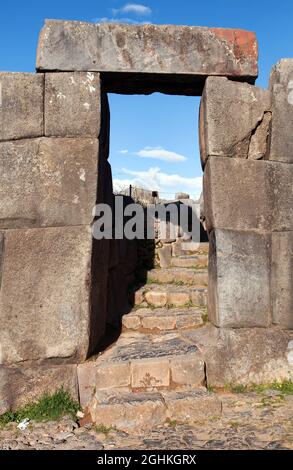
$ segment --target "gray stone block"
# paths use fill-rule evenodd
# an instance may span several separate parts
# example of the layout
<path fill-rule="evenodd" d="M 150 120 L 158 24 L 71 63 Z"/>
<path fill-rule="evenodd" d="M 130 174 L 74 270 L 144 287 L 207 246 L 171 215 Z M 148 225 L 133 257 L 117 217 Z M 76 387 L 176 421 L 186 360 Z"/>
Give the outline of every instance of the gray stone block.
<path fill-rule="evenodd" d="M 40 34 L 37 58 L 37 69 L 42 70 L 82 70 L 93 70 L 103 72 L 118 72 L 158 74 L 177 74 L 196 75 L 203 77 L 210 75 L 216 75 L 235 76 L 246 79 L 257 77 L 257 45 L 255 34 L 247 31 L 227 29 L 168 25 L 135 25 L 102 23 L 97 24 L 68 21 L 47 20 Z"/>
<path fill-rule="evenodd" d="M 217 228 L 236 230 L 283 231 L 293 231 L 293 193 L 292 189 L 293 175 L 293 165 L 284 163 L 265 161 L 253 161 L 237 159 L 210 157 L 205 169 L 203 185 L 204 197 L 204 213 L 206 226 L 208 231 Z"/>
<path fill-rule="evenodd" d="M 74 400 L 78 400 L 77 372 L 77 368 L 75 364 L 65 365 L 47 365 L 49 364 L 41 365 L 33 362 L 28 364 L 20 364 L 13 366 L 0 366 L 0 414 L 4 413 L 10 410 L 16 410 L 25 405 L 39 400 L 45 394 L 53 394 L 62 388 L 68 392 Z"/>
<path fill-rule="evenodd" d="M 273 213 L 272 222 L 272 231 L 293 231 L 293 165 L 280 162 L 267 162 L 266 166 L 267 168 L 267 185 L 270 190 L 270 198 L 272 202 Z"/>
<path fill-rule="evenodd" d="M 293 231 L 289 232 L 276 232 L 272 234 L 272 271 L 271 286 L 272 298 L 273 322 L 283 328 L 293 329 Z"/>
<path fill-rule="evenodd" d="M 270 230 L 272 223 L 272 205 L 273 187 L 268 183 L 269 171 L 273 168 L 268 162 L 226 158 L 210 157 L 205 169 L 203 186 L 204 196 L 204 214 L 208 232 L 214 228 L 219 228 L 235 230 Z"/>
<path fill-rule="evenodd" d="M 69 73 L 45 73 L 45 136 L 89 136 L 98 137 L 100 130 L 101 112 L 100 79 L 98 73 L 90 72 L 85 73 L 81 72 L 73 72 Z"/>
<path fill-rule="evenodd" d="M 265 235 L 254 232 L 239 232 L 215 229 L 210 233 L 209 266 L 208 301 L 209 320 L 218 327 L 234 328 L 247 327 L 267 327 L 271 322 L 270 293 L 270 266 L 271 244 L 270 235 Z"/>
<path fill-rule="evenodd" d="M 4 250 L 0 300 L 0 311 L 1 365 L 27 361 L 62 358 L 63 362 L 77 362 L 86 358 L 88 352 L 91 334 L 97 340 L 103 331 L 103 325 L 99 320 L 100 310 L 91 311 L 91 298 L 96 287 L 92 282 L 91 274 L 92 266 L 92 235 L 90 226 L 11 230 L 5 231 Z M 99 328 L 91 329 L 95 317 Z"/>
<path fill-rule="evenodd" d="M 272 94 L 272 123 L 270 149 L 270 155 L 268 159 L 281 162 L 293 163 L 293 142 L 292 131 L 293 109 L 293 59 L 282 59 L 273 67 L 270 78 L 270 87 Z"/>
<path fill-rule="evenodd" d="M 169 244 L 165 244 L 167 245 L 163 245 L 161 248 L 157 249 L 159 259 L 159 263 L 161 268 L 166 268 L 170 266 L 171 265 L 172 249 L 171 245 Z"/>
<path fill-rule="evenodd" d="M 202 166 L 204 167 L 210 156 L 217 156 L 239 158 L 260 159 L 266 156 L 270 122 L 271 118 L 271 95 L 269 91 L 248 84 L 231 81 L 223 77 L 207 77 L 202 97 L 200 112 L 200 145 Z"/>
<path fill-rule="evenodd" d="M 209 325 L 186 333 L 186 336 L 197 344 L 201 351 L 206 365 L 207 383 L 209 386 L 220 387 L 226 387 L 230 385 L 240 384 L 244 385 L 263 384 L 269 384 L 275 381 L 280 382 L 293 379 L 292 342 L 292 333 L 287 332 L 278 328 L 245 328 L 235 329 L 217 328 L 211 325 Z"/>
<path fill-rule="evenodd" d="M 44 134 L 43 104 L 44 86 L 44 74 L 22 73 L 0 72 L 0 140 L 18 139 L 32 137 L 38 137 Z"/>
<path fill-rule="evenodd" d="M 0 228 L 11 228 L 89 224 L 93 221 L 92 211 L 96 202 L 97 184 L 98 139 L 88 138 L 71 139 L 67 138 L 42 138 L 40 139 L 28 139 L 10 142 L 0 143 Z"/>

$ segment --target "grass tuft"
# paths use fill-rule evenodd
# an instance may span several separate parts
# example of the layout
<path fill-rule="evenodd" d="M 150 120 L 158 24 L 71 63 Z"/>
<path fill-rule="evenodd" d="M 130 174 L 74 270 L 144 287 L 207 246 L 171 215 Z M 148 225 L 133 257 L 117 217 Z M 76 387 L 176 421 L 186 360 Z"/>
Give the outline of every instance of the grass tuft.
<path fill-rule="evenodd" d="M 209 321 L 208 313 L 203 313 L 201 317 L 204 325 L 208 323 Z"/>
<path fill-rule="evenodd" d="M 112 427 L 108 427 L 102 424 L 98 424 L 100 425 L 96 425 L 94 428 L 97 433 L 102 433 L 106 435 L 108 435 L 113 429 Z"/>
<path fill-rule="evenodd" d="M 290 380 L 286 380 L 282 382 L 279 382 L 276 381 L 272 383 L 268 384 L 259 384 L 249 385 L 249 386 L 238 384 L 229 386 L 232 392 L 239 393 L 252 392 L 261 393 L 269 390 L 273 390 L 278 391 L 284 394 L 290 395 L 293 394 L 293 382 Z"/>
<path fill-rule="evenodd" d="M 4 426 L 10 422 L 19 422 L 26 418 L 36 421 L 54 421 L 58 420 L 64 416 L 69 415 L 75 419 L 77 411 L 80 409 L 79 403 L 73 400 L 67 391 L 60 389 L 55 393 L 50 395 L 48 394 L 44 395 L 39 401 L 28 404 L 14 412 L 10 411 L 0 415 L 0 426 Z"/>

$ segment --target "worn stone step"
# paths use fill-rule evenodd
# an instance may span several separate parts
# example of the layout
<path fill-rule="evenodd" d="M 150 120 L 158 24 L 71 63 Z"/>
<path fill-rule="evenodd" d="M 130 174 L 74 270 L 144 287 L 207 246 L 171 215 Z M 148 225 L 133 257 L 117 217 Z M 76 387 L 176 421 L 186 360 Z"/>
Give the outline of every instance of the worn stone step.
<path fill-rule="evenodd" d="M 173 257 L 171 260 L 171 266 L 174 267 L 197 268 L 195 269 L 202 268 L 206 268 L 208 265 L 208 256 L 206 255 L 182 255 L 178 257 Z"/>
<path fill-rule="evenodd" d="M 198 243 L 190 241 L 185 241 L 177 240 L 176 242 L 172 244 L 172 256 L 188 255 L 192 255 L 197 254 L 197 255 L 204 254 L 208 254 L 209 248 L 209 243 Z"/>
<path fill-rule="evenodd" d="M 116 343 L 97 357 L 77 366 L 81 406 L 87 406 L 93 396 L 95 391 L 102 390 L 117 389 L 131 391 L 156 391 L 162 389 L 176 389 L 197 388 L 204 385 L 205 379 L 204 361 L 198 348 L 193 342 L 180 336 L 179 332 L 163 333 L 159 335 L 145 334 L 138 332 L 126 332 L 121 334 Z"/>
<path fill-rule="evenodd" d="M 144 432 L 145 429 L 163 425 L 171 421 L 175 421 L 179 424 L 191 424 L 194 422 L 203 421 L 220 417 L 222 412 L 222 404 L 216 394 L 203 390 L 193 390 L 193 391 L 150 393 L 135 393 L 111 391 L 106 393 L 99 391 L 95 393 L 93 399 L 89 405 L 88 410 L 94 423 L 108 427 L 114 427 L 119 430 L 127 432 Z"/>
<path fill-rule="evenodd" d="M 167 306 L 171 307 L 203 306 L 207 305 L 207 286 L 197 287 L 180 286 L 173 284 L 166 284 L 162 285 L 153 283 L 154 284 L 148 284 L 137 290 L 131 295 L 134 305 L 137 306 L 144 305 L 158 308 Z"/>
<path fill-rule="evenodd" d="M 205 310 L 197 308 L 189 308 L 185 309 L 175 308 L 160 308 L 156 310 L 148 308 L 141 308 L 131 312 L 128 314 L 122 317 L 123 330 L 132 330 L 146 332 L 150 331 L 155 332 L 193 328 L 201 327 L 204 323 Z"/>
<path fill-rule="evenodd" d="M 189 268 L 161 268 L 149 270 L 147 274 L 148 282 L 165 283 L 173 283 L 179 285 L 183 285 L 183 284 L 196 286 L 207 286 L 208 282 L 208 273 L 207 269 L 202 269 L 198 270 Z"/>

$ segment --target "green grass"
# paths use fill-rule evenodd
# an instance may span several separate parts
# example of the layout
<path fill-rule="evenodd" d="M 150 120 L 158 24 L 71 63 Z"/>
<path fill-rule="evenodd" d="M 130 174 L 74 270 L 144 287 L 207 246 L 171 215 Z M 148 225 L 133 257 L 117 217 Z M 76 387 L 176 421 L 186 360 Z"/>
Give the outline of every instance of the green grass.
<path fill-rule="evenodd" d="M 208 323 L 209 320 L 208 313 L 203 313 L 201 317 L 204 325 L 207 323 Z"/>
<path fill-rule="evenodd" d="M 232 428 L 237 430 L 241 425 L 242 424 L 236 421 L 230 421 L 229 424 Z"/>
<path fill-rule="evenodd" d="M 159 281 L 157 281 L 153 279 L 148 277 L 146 280 L 145 284 L 147 285 L 152 284 L 163 284 Z"/>
<path fill-rule="evenodd" d="M 249 386 L 238 384 L 228 387 L 230 390 L 236 393 L 254 392 L 261 393 L 269 390 L 273 390 L 278 391 L 285 395 L 293 394 L 293 382 L 290 380 L 286 380 L 282 382 L 279 382 L 276 381 L 272 383 L 268 384 L 250 385 Z"/>
<path fill-rule="evenodd" d="M 171 427 L 176 427 L 178 425 L 178 421 L 177 420 L 167 419 L 167 424 Z"/>
<path fill-rule="evenodd" d="M 96 425 L 94 428 L 97 433 L 102 433 L 106 435 L 108 435 L 113 429 L 112 427 L 108 427 L 102 424 L 98 424 L 100 425 Z"/>
<path fill-rule="evenodd" d="M 232 386 L 231 385 L 231 390 L 235 393 L 244 393 L 248 391 L 249 391 L 247 386 L 241 384 L 237 384 Z"/>
<path fill-rule="evenodd" d="M 28 404 L 14 412 L 10 411 L 0 415 L 0 426 L 4 426 L 10 422 L 19 422 L 26 418 L 36 421 L 54 421 L 59 419 L 66 415 L 70 415 L 72 418 L 76 418 L 76 413 L 80 408 L 79 404 L 71 398 L 68 392 L 62 389 L 51 395 L 46 394 L 37 402 Z"/>

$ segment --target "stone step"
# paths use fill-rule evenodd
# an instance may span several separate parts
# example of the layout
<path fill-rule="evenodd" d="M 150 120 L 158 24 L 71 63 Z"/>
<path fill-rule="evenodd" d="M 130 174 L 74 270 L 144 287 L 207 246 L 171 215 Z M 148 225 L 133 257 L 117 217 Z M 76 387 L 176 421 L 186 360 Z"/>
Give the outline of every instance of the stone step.
<path fill-rule="evenodd" d="M 158 308 L 167 306 L 172 307 L 203 306 L 207 306 L 207 286 L 197 287 L 178 286 L 174 284 L 163 284 L 165 285 L 155 284 L 147 284 L 136 291 L 131 295 L 134 306 L 144 305 Z"/>
<path fill-rule="evenodd" d="M 203 390 L 195 390 L 178 392 L 170 391 L 158 393 L 139 393 L 119 392 L 115 391 L 105 392 L 97 391 L 89 406 L 88 410 L 94 423 L 108 427 L 114 427 L 118 430 L 126 432 L 144 432 L 144 430 L 163 425 L 169 422 L 176 422 L 179 424 L 190 424 L 200 421 L 205 422 L 210 419 L 220 418 L 222 411 L 222 404 L 216 394 Z"/>
<path fill-rule="evenodd" d="M 206 255 L 182 255 L 178 257 L 173 257 L 171 260 L 171 266 L 174 267 L 197 268 L 195 269 L 202 268 L 206 268 L 208 265 L 208 256 Z"/>
<path fill-rule="evenodd" d="M 197 308 L 190 308 L 186 309 L 174 308 L 161 308 L 156 310 L 148 308 L 139 308 L 122 317 L 122 321 L 123 331 L 131 330 L 145 332 L 156 332 L 172 330 L 176 330 L 201 327 L 204 323 L 205 310 Z"/>
<path fill-rule="evenodd" d="M 183 241 L 179 240 L 172 244 L 172 256 L 188 255 L 199 254 L 197 255 L 204 254 L 208 254 L 209 248 L 209 243 L 198 243 L 190 241 Z"/>
<path fill-rule="evenodd" d="M 184 285 L 182 284 L 197 286 L 207 286 L 208 282 L 208 273 L 207 269 L 203 269 L 179 268 L 159 268 L 148 271 L 147 276 L 148 282 L 151 283 L 152 282 L 164 284 L 169 283 L 173 283 L 179 285 Z"/>
<path fill-rule="evenodd" d="M 93 398 L 95 391 L 111 389 L 136 392 L 165 390 L 170 389 L 194 389 L 205 385 L 205 372 L 203 358 L 198 348 L 189 338 L 185 338 L 178 332 L 163 332 L 158 335 L 135 332 L 126 332 L 122 333 L 115 344 L 95 358 L 77 366 L 80 400 L 83 407 L 87 406 Z"/>

